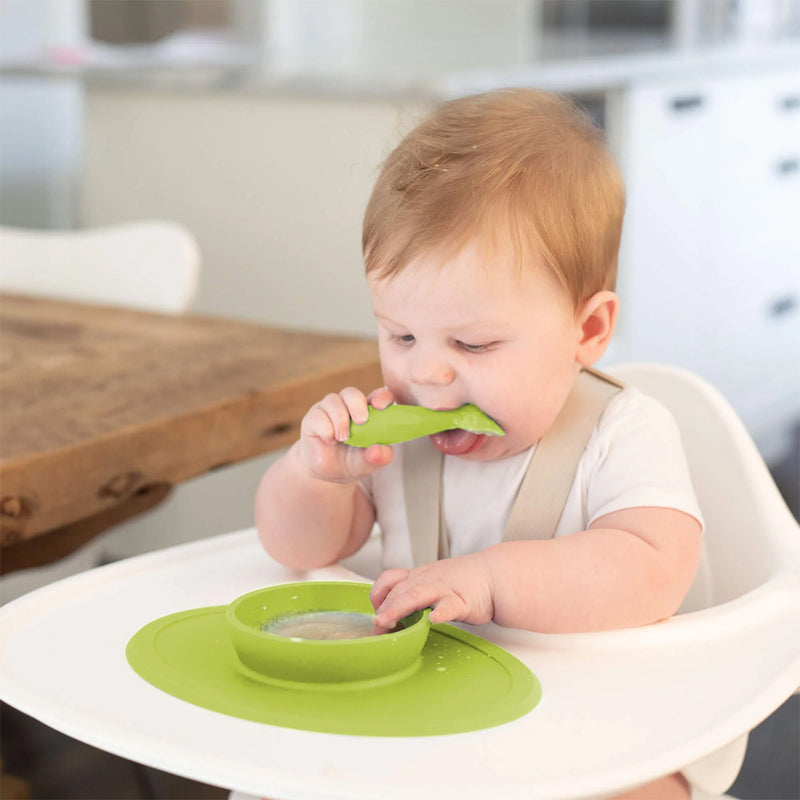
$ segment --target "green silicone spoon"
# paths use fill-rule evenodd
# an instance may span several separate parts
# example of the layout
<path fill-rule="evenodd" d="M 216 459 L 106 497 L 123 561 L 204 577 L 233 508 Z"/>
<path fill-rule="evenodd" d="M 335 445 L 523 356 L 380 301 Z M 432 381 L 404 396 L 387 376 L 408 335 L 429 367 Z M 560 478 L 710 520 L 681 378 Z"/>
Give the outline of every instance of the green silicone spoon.
<path fill-rule="evenodd" d="M 364 448 L 374 444 L 394 444 L 448 430 L 463 429 L 474 433 L 501 436 L 505 435 L 503 429 L 474 404 L 467 404 L 456 409 L 446 410 L 433 410 L 421 406 L 394 404 L 380 410 L 369 407 L 369 416 L 367 422 L 359 425 L 351 421 L 350 436 L 344 443 L 352 446 Z"/>

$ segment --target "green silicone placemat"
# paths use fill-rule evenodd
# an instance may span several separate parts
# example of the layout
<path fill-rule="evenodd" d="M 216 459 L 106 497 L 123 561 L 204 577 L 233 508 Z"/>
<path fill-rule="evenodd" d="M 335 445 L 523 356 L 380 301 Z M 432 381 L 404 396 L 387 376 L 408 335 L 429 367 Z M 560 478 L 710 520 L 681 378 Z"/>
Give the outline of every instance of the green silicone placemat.
<path fill-rule="evenodd" d="M 241 670 L 225 624 L 225 605 L 178 612 L 151 622 L 133 635 L 125 651 L 129 664 L 141 677 L 165 692 L 199 706 L 239 718 L 290 728 L 342 734 L 377 736 L 421 736 L 459 733 L 487 728 L 517 719 L 532 710 L 542 697 L 539 680 L 524 664 L 500 647 L 451 625 L 433 625 L 418 669 L 391 682 L 369 687 L 298 688 L 273 684 L 250 677 Z"/>

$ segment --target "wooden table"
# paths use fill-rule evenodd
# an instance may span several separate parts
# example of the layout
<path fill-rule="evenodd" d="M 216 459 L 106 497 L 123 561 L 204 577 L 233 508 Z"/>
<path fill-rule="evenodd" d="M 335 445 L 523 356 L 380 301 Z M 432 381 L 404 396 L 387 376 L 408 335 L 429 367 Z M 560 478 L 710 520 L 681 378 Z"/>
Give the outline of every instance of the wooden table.
<path fill-rule="evenodd" d="M 291 444 L 298 435 L 300 420 L 310 406 L 328 392 L 353 384 L 369 391 L 381 383 L 376 343 L 367 339 L 306 333 L 196 315 L 165 315 L 22 296 L 0 295 L 0 572 L 46 563 L 65 555 L 109 527 L 163 501 L 173 485 L 206 472 Z"/>

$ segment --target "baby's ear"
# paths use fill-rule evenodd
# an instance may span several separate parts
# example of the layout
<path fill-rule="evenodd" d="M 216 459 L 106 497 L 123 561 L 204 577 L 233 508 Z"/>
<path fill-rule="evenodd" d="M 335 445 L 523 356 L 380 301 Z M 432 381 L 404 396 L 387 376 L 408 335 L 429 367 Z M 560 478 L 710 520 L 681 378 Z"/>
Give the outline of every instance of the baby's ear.
<path fill-rule="evenodd" d="M 576 361 L 582 366 L 590 366 L 600 359 L 605 351 L 612 337 L 618 315 L 619 299 L 615 293 L 607 290 L 602 290 L 591 297 L 576 311 L 576 319 L 579 325 L 579 337 L 576 355 Z"/>

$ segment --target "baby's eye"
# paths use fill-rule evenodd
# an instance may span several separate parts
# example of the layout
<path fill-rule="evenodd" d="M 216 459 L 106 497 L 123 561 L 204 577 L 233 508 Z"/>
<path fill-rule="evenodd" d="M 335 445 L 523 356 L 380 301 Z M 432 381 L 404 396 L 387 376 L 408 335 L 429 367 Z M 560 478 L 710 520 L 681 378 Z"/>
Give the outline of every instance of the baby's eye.
<path fill-rule="evenodd" d="M 409 333 L 405 335 L 394 335 L 391 337 L 393 341 L 404 344 L 411 344 L 415 342 L 415 337 Z"/>
<path fill-rule="evenodd" d="M 485 352 L 489 348 L 489 344 L 472 344 L 460 341 L 457 342 L 459 347 L 468 352 L 473 353 L 478 353 Z"/>

